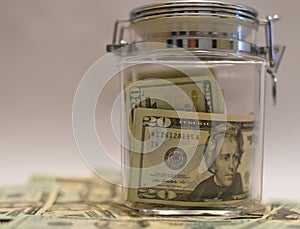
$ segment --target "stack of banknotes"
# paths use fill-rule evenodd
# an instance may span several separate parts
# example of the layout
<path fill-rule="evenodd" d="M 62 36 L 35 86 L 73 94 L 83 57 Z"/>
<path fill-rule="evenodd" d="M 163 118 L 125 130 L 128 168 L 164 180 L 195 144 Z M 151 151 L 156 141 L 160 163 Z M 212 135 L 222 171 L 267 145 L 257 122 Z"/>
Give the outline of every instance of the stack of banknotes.
<path fill-rule="evenodd" d="M 123 205 L 121 199 L 121 187 L 107 182 L 98 177 L 94 176 L 87 178 L 56 177 L 42 176 L 33 176 L 28 183 L 24 185 L 0 188 L 0 228 L 22 229 L 49 228 L 92 228 L 158 228 L 192 228 L 222 228 L 296 228 L 300 227 L 300 205 L 294 204 L 267 204 L 259 211 L 237 216 L 224 216 L 220 217 L 214 216 L 154 216 L 144 215 L 137 211 L 128 208 Z"/>
<path fill-rule="evenodd" d="M 249 195 L 249 179 L 251 179 L 251 161 L 253 150 L 252 142 L 256 142 L 253 138 L 253 114 L 227 114 L 224 91 L 217 85 L 214 75 L 201 75 L 201 76 L 154 79 L 148 78 L 125 83 L 125 100 L 126 120 L 128 131 L 128 146 L 124 153 L 128 169 L 125 175 L 128 188 L 125 197 L 127 201 L 133 204 L 149 204 L 196 207 L 233 205 L 238 200 L 245 200 Z M 205 190 L 201 190 L 201 186 L 213 179 L 214 175 L 211 168 L 219 152 L 211 153 L 205 149 L 206 145 L 213 145 L 211 134 L 219 135 L 219 142 L 223 142 L 229 129 L 228 125 L 234 126 L 241 135 L 241 153 L 237 155 L 239 163 L 233 172 L 219 171 L 232 180 L 236 181 L 229 189 L 240 190 L 235 193 L 227 191 L 222 185 L 218 195 L 213 185 L 206 185 Z M 216 195 L 208 195 L 215 193 Z"/>

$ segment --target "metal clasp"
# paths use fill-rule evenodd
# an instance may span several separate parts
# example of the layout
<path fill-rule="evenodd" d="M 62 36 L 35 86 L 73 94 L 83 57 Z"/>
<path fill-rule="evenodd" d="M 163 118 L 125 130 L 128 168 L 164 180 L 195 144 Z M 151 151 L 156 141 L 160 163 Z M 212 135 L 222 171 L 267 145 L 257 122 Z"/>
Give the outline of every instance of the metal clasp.
<path fill-rule="evenodd" d="M 112 44 L 107 45 L 106 48 L 107 52 L 111 52 L 119 48 L 123 47 L 129 43 L 125 41 L 126 40 L 123 40 L 124 35 L 124 31 L 126 27 L 122 25 L 130 23 L 129 22 L 129 20 L 117 20 L 114 25 L 113 37 Z"/>
<path fill-rule="evenodd" d="M 269 66 L 267 70 L 267 71 L 270 75 L 272 78 L 273 84 L 272 89 L 272 93 L 274 105 L 276 105 L 277 89 L 277 71 L 285 50 L 285 46 L 283 45 L 276 45 L 274 44 L 274 40 L 273 27 L 274 23 L 280 20 L 279 16 L 275 14 L 275 15 L 272 16 L 268 16 L 265 20 L 261 20 L 260 23 L 261 24 L 265 26 L 266 36 L 266 41 L 267 47 L 262 49 L 264 54 L 267 54 L 269 62 Z"/>

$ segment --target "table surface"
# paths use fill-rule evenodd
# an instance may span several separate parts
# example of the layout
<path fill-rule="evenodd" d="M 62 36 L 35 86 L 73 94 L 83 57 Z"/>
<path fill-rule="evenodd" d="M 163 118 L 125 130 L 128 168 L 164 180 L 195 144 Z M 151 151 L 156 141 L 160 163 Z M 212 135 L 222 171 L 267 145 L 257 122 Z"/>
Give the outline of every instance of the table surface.
<path fill-rule="evenodd" d="M 59 177 L 35 175 L 31 177 L 27 184 L 14 186 L 5 186 L 0 188 L 0 220 L 6 228 L 63 228 L 64 225 L 67 228 L 118 228 L 122 227 L 131 228 L 197 228 L 201 227 L 206 228 L 272 228 L 276 227 L 281 228 L 300 226 L 300 205 L 283 203 L 261 205 L 261 208 L 236 215 L 214 216 L 210 215 L 190 215 L 185 211 L 180 213 L 183 215 L 146 215 L 125 206 L 121 198 L 121 187 L 94 176 L 88 178 L 66 177 Z"/>

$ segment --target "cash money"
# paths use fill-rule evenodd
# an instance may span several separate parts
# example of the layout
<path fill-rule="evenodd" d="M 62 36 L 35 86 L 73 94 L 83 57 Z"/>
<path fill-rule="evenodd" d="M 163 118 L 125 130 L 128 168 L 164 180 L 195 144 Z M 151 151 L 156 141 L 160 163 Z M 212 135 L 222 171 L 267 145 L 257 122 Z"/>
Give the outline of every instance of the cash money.
<path fill-rule="evenodd" d="M 216 82 L 213 76 L 203 75 L 205 76 L 191 77 L 170 78 L 164 79 L 148 79 L 130 82 L 125 85 L 125 97 L 127 114 L 130 124 L 133 120 L 133 109 L 138 107 L 145 108 L 149 108 L 184 111 L 191 111 L 215 113 L 223 113 L 224 111 L 223 96 L 221 91 L 217 86 Z"/>
<path fill-rule="evenodd" d="M 0 189 L 0 207 L 2 212 L 4 206 L 9 203 L 13 206 L 18 204 L 23 210 L 14 216 L 9 223 L 1 224 L 1 228 L 13 229 L 57 228 L 117 228 L 123 227 L 128 228 L 183 228 L 192 229 L 197 228 L 218 229 L 237 228 L 241 229 L 256 228 L 298 228 L 300 224 L 300 204 L 275 203 L 264 206 L 265 214 L 261 217 L 261 211 L 247 214 L 232 216 L 199 216 L 195 215 L 185 216 L 158 216 L 144 215 L 140 212 L 128 208 L 115 198 L 110 199 L 107 195 L 105 190 L 113 190 L 109 183 L 99 178 L 93 177 L 88 178 L 39 176 L 35 176 L 30 179 L 29 185 L 22 186 L 4 187 Z M 42 202 L 41 199 L 45 190 L 51 191 L 50 186 L 56 186 L 60 184 L 59 188 L 62 195 L 60 201 L 52 196 L 51 201 Z M 103 198 L 91 198 L 83 193 L 101 193 L 102 189 L 107 200 L 103 202 Z M 87 191 L 87 189 L 97 188 L 97 192 L 93 190 Z M 27 208 L 32 210 L 30 215 L 30 212 L 25 213 Z M 47 205 L 53 205 L 45 211 Z M 42 206 L 44 206 L 44 210 L 38 211 Z M 48 202 L 48 204 L 40 204 L 44 203 Z M 80 194 L 77 193 L 77 188 Z"/>
<path fill-rule="evenodd" d="M 247 228 L 257 228 L 261 229 L 276 228 L 280 229 L 283 228 L 283 229 L 288 228 L 300 228 L 300 204 L 298 203 L 271 203 L 273 204 L 269 204 L 267 208 L 268 210 L 262 217 L 255 220 L 249 224 Z"/>
<path fill-rule="evenodd" d="M 41 184 L 42 181 L 48 183 L 55 182 L 59 187 L 59 192 L 55 204 L 87 202 L 93 202 L 98 203 L 105 202 L 109 199 L 119 201 L 121 197 L 120 192 L 120 187 L 106 181 L 97 177 L 82 178 L 74 177 L 60 177 L 42 176 L 38 176 L 36 175 L 31 177 L 29 183 L 32 184 Z"/>
<path fill-rule="evenodd" d="M 55 186 L 40 185 L 24 185 L 20 186 L 4 187 L 0 188 L 0 220 L 10 220 L 15 218 L 21 215 L 39 215 L 45 212 L 49 208 L 50 208 L 55 201 L 58 193 L 58 187 L 54 185 Z"/>
<path fill-rule="evenodd" d="M 112 203 L 117 203 L 121 201 L 121 188 L 98 177 L 82 178 L 62 177 L 34 176 L 30 179 L 30 184 L 43 183 L 48 180 L 49 182 L 55 181 L 59 187 L 59 192 L 56 200 L 53 206 L 52 206 L 44 212 L 43 216 L 59 217 L 79 219 L 82 218 L 115 218 L 120 216 L 124 216 L 128 217 L 135 214 L 133 213 L 123 213 Z M 108 201 L 110 201 L 111 205 L 107 205 Z"/>
<path fill-rule="evenodd" d="M 154 228 L 167 229 L 171 228 L 176 229 L 183 229 L 181 228 L 190 229 L 200 228 L 209 229 L 213 228 L 216 229 L 225 229 L 240 228 L 249 224 L 249 221 L 230 221 L 226 220 L 214 221 L 192 221 L 194 220 L 186 221 L 182 220 L 179 218 L 175 218 L 171 219 L 167 218 L 151 218 L 129 219 L 104 219 L 98 220 L 94 219 L 90 220 L 78 219 L 70 219 L 53 217 L 35 216 L 37 217 L 24 216 L 19 218 L 6 227 L 6 229 L 27 229 L 54 228 L 83 229 L 93 229 L 106 228 L 110 229 L 129 228 L 138 228 L 136 229 L 145 228 Z"/>
<path fill-rule="evenodd" d="M 168 110 L 139 108 L 134 111 L 134 122 L 133 126 L 135 139 L 130 158 L 130 163 L 129 186 L 127 194 L 127 201 L 134 203 L 143 203 L 173 205 L 186 206 L 209 206 L 207 205 L 222 206 L 225 204 L 233 205 L 238 200 L 247 199 L 249 182 L 249 175 L 251 156 L 251 142 L 253 127 L 253 117 L 250 115 L 229 115 L 189 112 L 183 112 Z M 206 193 L 215 193 L 215 196 L 204 196 L 204 199 L 190 198 L 191 193 L 194 193 L 197 185 L 205 181 L 213 183 L 213 177 L 219 175 L 212 173 L 207 165 L 206 171 L 200 168 L 204 160 L 203 156 L 210 157 L 204 151 L 204 147 L 211 131 L 225 124 L 229 124 L 237 126 L 240 130 L 243 143 L 243 154 L 239 162 L 237 170 L 234 174 L 224 174 L 232 184 L 217 191 L 214 186 L 207 186 Z M 240 190 L 239 193 L 234 193 L 234 190 Z M 214 159 L 218 159 L 216 155 Z"/>
<path fill-rule="evenodd" d="M 77 228 L 78 229 L 82 228 L 86 229 L 90 228 L 93 229 L 93 228 L 97 229 L 97 227 L 93 224 L 97 222 L 97 220 L 93 220 L 89 219 L 90 220 L 82 219 L 75 219 L 61 218 L 55 217 L 35 216 L 21 216 L 16 219 L 3 227 L 3 228 L 8 229 L 16 229 L 20 228 L 25 229 L 40 229 L 55 228 L 59 229 L 64 228 L 73 229 Z"/>
<path fill-rule="evenodd" d="M 135 211 L 129 208 L 127 208 L 122 205 L 113 202 L 101 203 L 93 203 L 89 202 L 85 203 L 83 202 L 81 203 L 59 204 L 54 205 L 43 214 L 43 216 L 55 217 L 75 219 L 123 219 L 142 218 L 142 215 Z"/>

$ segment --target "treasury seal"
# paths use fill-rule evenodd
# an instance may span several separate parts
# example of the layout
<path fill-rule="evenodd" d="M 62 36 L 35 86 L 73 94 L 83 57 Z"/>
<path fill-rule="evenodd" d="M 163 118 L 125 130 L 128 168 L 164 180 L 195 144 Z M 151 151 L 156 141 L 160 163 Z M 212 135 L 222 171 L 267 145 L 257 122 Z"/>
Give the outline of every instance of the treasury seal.
<path fill-rule="evenodd" d="M 187 157 L 186 153 L 182 149 L 177 147 L 172 147 L 174 148 L 169 149 L 166 153 L 164 157 L 165 164 L 171 169 L 173 170 L 177 170 L 181 169 L 185 166 L 187 161 Z"/>

